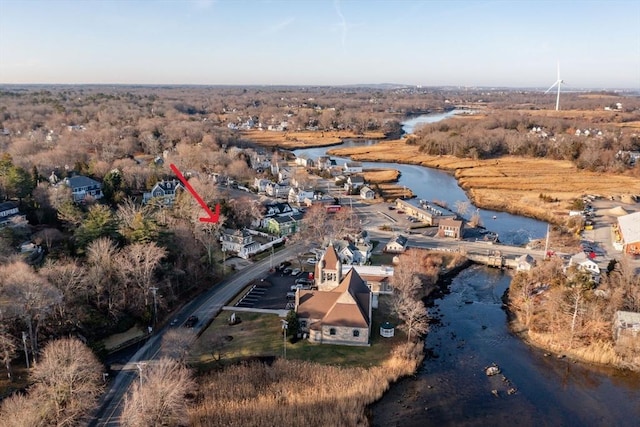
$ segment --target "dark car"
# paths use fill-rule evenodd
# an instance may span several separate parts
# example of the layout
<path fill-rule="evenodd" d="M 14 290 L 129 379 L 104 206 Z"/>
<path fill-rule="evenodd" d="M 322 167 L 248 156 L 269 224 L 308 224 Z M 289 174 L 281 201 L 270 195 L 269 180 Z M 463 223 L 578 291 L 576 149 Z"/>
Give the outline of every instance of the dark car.
<path fill-rule="evenodd" d="M 190 316 L 189 316 L 184 325 L 184 326 L 188 328 L 192 328 L 196 325 L 198 321 L 198 317 L 194 315 Z"/>
<path fill-rule="evenodd" d="M 292 269 L 288 267 L 286 267 L 286 269 L 285 267 L 283 271 L 282 269 L 282 273 L 285 275 L 290 275 L 292 271 Z"/>
<path fill-rule="evenodd" d="M 277 270 L 280 271 L 284 270 L 285 268 L 290 266 L 292 262 L 284 261 L 277 266 Z"/>

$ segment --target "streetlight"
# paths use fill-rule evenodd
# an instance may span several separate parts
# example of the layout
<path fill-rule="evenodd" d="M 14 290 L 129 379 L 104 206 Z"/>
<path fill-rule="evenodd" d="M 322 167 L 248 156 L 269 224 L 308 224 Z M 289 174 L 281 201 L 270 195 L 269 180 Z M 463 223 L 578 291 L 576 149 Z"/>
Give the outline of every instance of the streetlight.
<path fill-rule="evenodd" d="M 283 349 L 284 359 L 286 359 L 286 339 L 288 326 L 288 322 L 286 320 L 282 320 L 283 338 Z"/>
<path fill-rule="evenodd" d="M 158 288 L 156 287 L 150 287 L 150 289 L 153 295 L 154 310 L 153 315 L 153 327 L 155 328 L 157 320 L 157 299 L 156 297 Z"/>
<path fill-rule="evenodd" d="M 30 368 L 30 365 L 28 357 L 27 344 L 26 345 L 27 338 L 27 334 L 24 330 L 22 333 L 22 338 L 25 356 L 27 370 L 28 369 Z"/>

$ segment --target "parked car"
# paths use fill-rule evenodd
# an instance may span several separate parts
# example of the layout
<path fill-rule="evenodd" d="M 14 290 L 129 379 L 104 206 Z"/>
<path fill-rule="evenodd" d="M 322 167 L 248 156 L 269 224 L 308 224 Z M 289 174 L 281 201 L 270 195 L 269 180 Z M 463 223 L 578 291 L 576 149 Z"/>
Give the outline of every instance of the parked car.
<path fill-rule="evenodd" d="M 196 325 L 198 321 L 198 317 L 194 315 L 190 315 L 192 316 L 189 316 L 184 325 L 184 326 L 188 328 L 192 328 Z"/>
<path fill-rule="evenodd" d="M 311 264 L 313 265 L 317 263 L 317 259 L 313 258 L 308 258 L 306 261 L 306 263 Z"/>
<path fill-rule="evenodd" d="M 300 274 L 301 272 L 302 271 L 298 268 L 293 269 L 290 273 L 292 276 L 296 276 Z"/>
<path fill-rule="evenodd" d="M 292 262 L 284 261 L 277 266 L 277 270 L 280 271 L 284 270 L 285 268 L 290 266 Z"/>
<path fill-rule="evenodd" d="M 296 279 L 295 283 L 298 284 L 309 286 L 313 284 L 313 280 L 312 280 L 305 278 L 298 278 L 300 279 Z"/>
<path fill-rule="evenodd" d="M 282 270 L 283 275 L 287 275 L 291 274 L 292 270 L 291 268 L 287 267 Z"/>
<path fill-rule="evenodd" d="M 289 299 L 295 299 L 295 292 L 287 292 L 286 296 L 288 300 Z"/>

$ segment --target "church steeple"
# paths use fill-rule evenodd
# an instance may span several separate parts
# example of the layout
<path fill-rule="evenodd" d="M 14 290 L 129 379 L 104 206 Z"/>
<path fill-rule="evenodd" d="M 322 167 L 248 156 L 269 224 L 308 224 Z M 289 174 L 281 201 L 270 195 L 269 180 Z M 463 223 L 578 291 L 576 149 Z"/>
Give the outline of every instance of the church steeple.
<path fill-rule="evenodd" d="M 323 291 L 331 290 L 338 286 L 342 278 L 342 265 L 332 242 L 330 242 L 326 250 L 319 261 L 316 266 L 316 274 L 315 279 L 318 290 Z"/>

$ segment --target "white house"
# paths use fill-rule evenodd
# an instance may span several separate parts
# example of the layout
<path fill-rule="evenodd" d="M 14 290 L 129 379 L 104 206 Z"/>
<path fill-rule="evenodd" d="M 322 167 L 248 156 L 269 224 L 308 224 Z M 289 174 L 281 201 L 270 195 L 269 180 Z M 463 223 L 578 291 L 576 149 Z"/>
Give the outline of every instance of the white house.
<path fill-rule="evenodd" d="M 262 193 L 266 192 L 266 187 L 270 182 L 269 180 L 261 178 L 256 177 L 254 180 L 253 186 L 256 190 L 258 193 Z"/>
<path fill-rule="evenodd" d="M 338 252 L 341 263 L 351 265 L 355 264 L 362 265 L 368 262 L 371 256 L 372 245 L 367 243 L 355 243 L 344 241 L 336 242 L 336 246 L 339 246 Z"/>
<path fill-rule="evenodd" d="M 290 188 L 288 196 L 288 202 L 300 205 L 301 204 L 305 203 L 305 200 L 313 200 L 314 196 L 314 192 L 310 190 L 305 190 L 298 188 Z"/>
<path fill-rule="evenodd" d="M 375 192 L 369 187 L 365 185 L 360 190 L 360 197 L 363 199 L 367 200 L 371 200 L 375 198 Z"/>
<path fill-rule="evenodd" d="M 390 253 L 402 253 L 405 251 L 408 241 L 408 237 L 401 235 L 397 235 L 392 237 L 389 242 L 385 246 L 384 251 Z"/>
<path fill-rule="evenodd" d="M 336 165 L 336 161 L 331 159 L 329 156 L 322 156 L 320 157 L 319 157 L 316 163 L 318 169 L 323 170 L 327 170 L 331 168 Z"/>
<path fill-rule="evenodd" d="M 345 190 L 347 191 L 356 190 L 364 186 L 365 182 L 364 178 L 361 176 L 353 175 L 355 176 L 349 176 L 346 181 L 344 185 Z"/>
<path fill-rule="evenodd" d="M 269 182 L 265 187 L 266 194 L 272 197 L 279 198 L 288 198 L 288 195 L 290 188 L 288 185 L 284 185 L 277 183 Z"/>
<path fill-rule="evenodd" d="M 314 161 L 307 156 L 305 154 L 295 158 L 295 164 L 304 167 L 314 167 Z"/>
<path fill-rule="evenodd" d="M 589 272 L 593 275 L 600 275 L 600 269 L 598 264 L 591 259 L 583 251 L 571 257 L 569 261 L 569 266 L 575 265 L 578 269 Z"/>
<path fill-rule="evenodd" d="M 151 199 L 155 199 L 163 205 L 166 206 L 172 206 L 174 202 L 178 190 L 183 191 L 185 190 L 181 182 L 177 180 L 173 180 L 167 181 L 163 180 L 156 183 L 150 192 L 144 192 L 142 203 L 144 204 L 148 203 Z"/>
<path fill-rule="evenodd" d="M 528 254 L 524 254 L 516 259 L 517 264 L 516 267 L 517 271 L 530 271 L 536 263 L 535 259 L 530 255 Z"/>
<path fill-rule="evenodd" d="M 351 174 L 362 173 L 363 169 L 362 163 L 358 162 L 346 162 L 344 165 L 343 170 L 345 174 Z"/>

